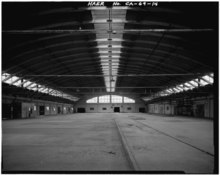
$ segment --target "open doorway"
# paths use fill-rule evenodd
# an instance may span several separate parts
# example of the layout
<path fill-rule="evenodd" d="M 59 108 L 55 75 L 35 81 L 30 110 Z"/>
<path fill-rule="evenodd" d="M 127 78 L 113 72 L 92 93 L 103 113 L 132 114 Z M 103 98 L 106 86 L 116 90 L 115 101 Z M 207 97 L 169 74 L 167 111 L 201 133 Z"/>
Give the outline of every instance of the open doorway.
<path fill-rule="evenodd" d="M 61 114 L 61 107 L 56 108 L 58 109 L 58 114 Z"/>
<path fill-rule="evenodd" d="M 114 112 L 120 112 L 120 107 L 114 107 Z"/>
<path fill-rule="evenodd" d="M 13 109 L 11 105 L 12 104 L 6 104 L 2 103 L 2 119 L 11 119 L 12 117 L 12 113 Z"/>
<path fill-rule="evenodd" d="M 196 106 L 195 116 L 201 118 L 205 117 L 204 116 L 204 104 L 201 104 Z"/>
<path fill-rule="evenodd" d="M 77 108 L 77 112 L 80 113 L 85 113 L 86 112 L 85 108 Z"/>
<path fill-rule="evenodd" d="M 141 107 L 140 109 L 139 107 L 139 112 L 144 113 L 145 113 L 145 108 Z"/>
<path fill-rule="evenodd" d="M 45 113 L 45 106 L 39 106 L 39 113 L 40 115 L 44 115 Z"/>

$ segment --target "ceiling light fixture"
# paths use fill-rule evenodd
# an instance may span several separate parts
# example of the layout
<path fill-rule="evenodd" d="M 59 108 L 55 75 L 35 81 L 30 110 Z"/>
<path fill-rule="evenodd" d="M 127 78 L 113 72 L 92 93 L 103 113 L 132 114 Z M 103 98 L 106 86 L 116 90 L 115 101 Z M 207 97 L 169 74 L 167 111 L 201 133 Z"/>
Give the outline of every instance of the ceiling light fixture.
<path fill-rule="evenodd" d="M 116 34 L 118 33 L 114 30 L 113 29 L 112 34 Z"/>

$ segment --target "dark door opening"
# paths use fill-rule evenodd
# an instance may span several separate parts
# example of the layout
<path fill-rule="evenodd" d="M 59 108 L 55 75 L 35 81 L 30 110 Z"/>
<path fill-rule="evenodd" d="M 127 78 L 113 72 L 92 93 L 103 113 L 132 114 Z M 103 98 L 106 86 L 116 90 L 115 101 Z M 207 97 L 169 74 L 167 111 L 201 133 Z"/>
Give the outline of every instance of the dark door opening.
<path fill-rule="evenodd" d="M 40 115 L 44 115 L 45 113 L 45 106 L 39 106 L 39 113 Z"/>
<path fill-rule="evenodd" d="M 62 108 L 58 107 L 58 114 L 61 114 L 61 109 Z"/>
<path fill-rule="evenodd" d="M 196 108 L 196 117 L 202 118 L 203 116 L 204 118 L 204 106 L 202 103 L 201 105 L 197 105 Z"/>
<path fill-rule="evenodd" d="M 80 113 L 85 113 L 85 108 L 77 108 L 77 112 Z"/>
<path fill-rule="evenodd" d="M 12 117 L 12 106 L 9 104 L 4 104 L 3 102 L 2 107 L 2 119 L 11 119 Z"/>
<path fill-rule="evenodd" d="M 114 112 L 120 112 L 120 107 L 114 107 Z"/>
<path fill-rule="evenodd" d="M 145 108 L 139 108 L 139 112 L 145 113 Z"/>
<path fill-rule="evenodd" d="M 13 106 L 12 110 L 13 108 L 13 112 L 11 113 L 13 113 L 13 117 L 14 119 L 23 118 L 21 117 L 22 109 L 21 103 L 16 103 L 18 102 L 14 103 L 13 103 L 12 107 Z"/>

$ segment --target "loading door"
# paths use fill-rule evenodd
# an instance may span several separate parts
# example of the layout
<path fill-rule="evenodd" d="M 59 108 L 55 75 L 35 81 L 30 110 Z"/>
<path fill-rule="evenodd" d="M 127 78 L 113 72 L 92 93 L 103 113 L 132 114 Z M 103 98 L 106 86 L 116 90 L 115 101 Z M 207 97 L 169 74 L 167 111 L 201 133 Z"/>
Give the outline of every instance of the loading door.
<path fill-rule="evenodd" d="M 22 112 L 22 107 L 21 103 L 13 103 L 13 118 L 17 119 L 18 118 L 22 118 L 21 114 Z"/>
<path fill-rule="evenodd" d="M 139 108 L 139 112 L 145 113 L 145 108 Z"/>
<path fill-rule="evenodd" d="M 200 117 L 200 118 L 204 117 L 204 106 L 202 103 L 201 105 L 197 105 L 196 108 L 196 117 Z"/>
<path fill-rule="evenodd" d="M 85 113 L 85 108 L 77 108 L 77 112 L 80 113 Z"/>
<path fill-rule="evenodd" d="M 40 115 L 44 115 L 45 113 L 45 106 L 40 106 L 39 109 L 39 113 Z"/>
<path fill-rule="evenodd" d="M 2 119 L 10 119 L 12 115 L 12 108 L 10 104 L 4 104 L 3 102 L 2 107 Z"/>
<path fill-rule="evenodd" d="M 114 112 L 120 112 L 120 107 L 114 107 Z"/>
<path fill-rule="evenodd" d="M 62 108 L 58 107 L 58 114 L 61 114 L 61 109 Z"/>

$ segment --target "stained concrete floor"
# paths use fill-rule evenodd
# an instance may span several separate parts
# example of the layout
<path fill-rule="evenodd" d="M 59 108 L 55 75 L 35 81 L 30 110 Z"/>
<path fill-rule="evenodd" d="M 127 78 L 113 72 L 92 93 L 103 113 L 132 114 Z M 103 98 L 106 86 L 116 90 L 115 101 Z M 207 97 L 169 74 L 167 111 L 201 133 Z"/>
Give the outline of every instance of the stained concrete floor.
<path fill-rule="evenodd" d="M 212 173 L 214 168 L 213 127 L 213 123 L 211 120 L 187 118 L 183 117 L 168 117 L 137 113 L 95 113 L 91 114 L 79 114 L 52 116 L 46 116 L 41 118 L 3 121 L 2 126 L 3 137 L 2 142 L 3 145 L 2 150 L 3 171 L 55 171 L 102 170 L 111 171 L 124 170 L 128 171 L 133 170 L 130 163 L 129 154 L 126 152 L 127 148 L 137 165 L 137 170 L 152 171 L 172 171 L 170 170 L 183 171 L 186 173 Z M 117 126 L 121 129 L 121 133 L 118 131 Z"/>

